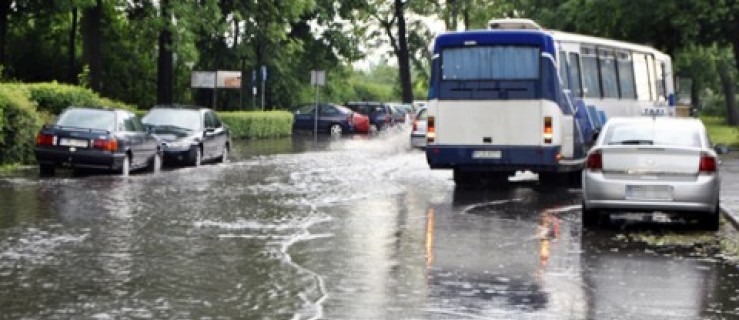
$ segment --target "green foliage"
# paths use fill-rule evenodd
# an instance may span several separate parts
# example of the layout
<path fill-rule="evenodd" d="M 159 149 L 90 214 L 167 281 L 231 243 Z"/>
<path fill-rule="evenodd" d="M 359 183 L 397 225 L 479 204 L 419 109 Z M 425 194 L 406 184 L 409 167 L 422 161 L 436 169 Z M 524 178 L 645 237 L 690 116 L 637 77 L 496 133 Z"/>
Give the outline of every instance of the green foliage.
<path fill-rule="evenodd" d="M 218 114 L 226 125 L 230 128 L 233 138 L 260 138 L 286 136 L 291 134 L 292 130 L 293 114 L 283 111 L 272 111 L 260 112 L 254 111 L 250 112 L 240 111 L 234 112 L 219 112 Z"/>
<path fill-rule="evenodd" d="M 700 118 L 706 127 L 710 138 L 713 143 L 721 143 L 735 148 L 739 148 L 739 128 L 727 125 L 725 118 L 713 116 L 701 116 Z"/>
<path fill-rule="evenodd" d="M 35 143 L 35 136 L 42 123 L 42 116 L 36 112 L 34 104 L 28 99 L 27 94 L 20 86 L 14 85 L 0 85 L 0 114 L 2 114 L 2 122 L 0 122 L 0 164 L 23 163 L 33 163 L 35 160 L 33 154 L 33 150 Z"/>
<path fill-rule="evenodd" d="M 29 98 L 36 103 L 39 110 L 54 114 L 58 114 L 66 108 L 72 106 L 82 106 L 91 107 L 102 106 L 132 110 L 134 109 L 132 106 L 105 98 L 102 98 L 89 89 L 75 86 L 53 83 L 38 83 L 34 84 L 23 85 L 29 93 Z"/>

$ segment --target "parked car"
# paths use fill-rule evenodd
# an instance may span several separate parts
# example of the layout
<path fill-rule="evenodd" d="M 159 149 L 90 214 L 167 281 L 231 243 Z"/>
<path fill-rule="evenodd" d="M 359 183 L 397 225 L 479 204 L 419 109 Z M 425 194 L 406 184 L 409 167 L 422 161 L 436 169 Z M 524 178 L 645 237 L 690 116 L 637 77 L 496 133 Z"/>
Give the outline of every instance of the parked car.
<path fill-rule="evenodd" d="M 415 120 L 416 108 L 411 104 L 406 104 L 396 103 L 390 105 L 400 113 L 403 115 L 401 116 L 394 116 L 396 123 L 411 124 Z"/>
<path fill-rule="evenodd" d="M 152 134 L 160 138 L 163 142 L 164 157 L 165 163 L 182 163 L 197 167 L 203 162 L 215 160 L 222 162 L 227 162 L 231 146 L 231 136 L 229 128 L 222 122 L 217 113 L 208 108 L 193 106 L 178 106 L 155 106 L 144 116 L 142 120 Z"/>
<path fill-rule="evenodd" d="M 370 132 L 379 132 L 388 129 L 394 125 L 393 113 L 392 108 L 388 104 L 376 102 L 349 102 L 344 104 L 350 109 L 361 114 L 363 114 L 369 117 L 370 125 Z"/>
<path fill-rule="evenodd" d="M 365 132 L 369 131 L 369 119 L 357 114 L 353 111 L 343 106 L 332 104 L 319 104 L 318 113 L 319 111 L 317 127 L 318 131 L 323 133 L 327 133 L 333 136 L 339 136 L 344 133 L 359 132 Z M 315 119 L 315 104 L 306 104 L 300 106 L 295 109 L 294 114 L 293 130 L 299 130 L 314 131 L 316 124 Z"/>
<path fill-rule="evenodd" d="M 595 225 L 610 212 L 619 211 L 653 212 L 658 211 L 688 215 L 698 219 L 700 225 L 706 229 L 717 230 L 719 221 L 719 202 L 720 182 L 717 152 L 711 146 L 704 126 L 700 120 L 688 118 L 643 117 L 609 119 L 588 155 L 586 168 L 582 172 L 583 193 L 582 222 L 585 227 Z"/>
<path fill-rule="evenodd" d="M 419 148 L 423 149 L 426 147 L 427 119 L 428 114 L 426 107 L 421 107 L 417 112 L 414 118 L 413 124 L 411 132 L 411 146 L 415 148 Z"/>
<path fill-rule="evenodd" d="M 45 125 L 36 137 L 35 155 L 39 165 L 40 175 L 45 176 L 54 175 L 56 168 L 62 167 L 75 168 L 103 169 L 119 173 L 123 175 L 128 175 L 130 171 L 147 168 L 157 172 L 161 167 L 162 161 L 162 151 L 159 139 L 149 133 L 136 115 L 128 110 L 85 108 L 71 107 L 62 112 L 54 125 Z"/>

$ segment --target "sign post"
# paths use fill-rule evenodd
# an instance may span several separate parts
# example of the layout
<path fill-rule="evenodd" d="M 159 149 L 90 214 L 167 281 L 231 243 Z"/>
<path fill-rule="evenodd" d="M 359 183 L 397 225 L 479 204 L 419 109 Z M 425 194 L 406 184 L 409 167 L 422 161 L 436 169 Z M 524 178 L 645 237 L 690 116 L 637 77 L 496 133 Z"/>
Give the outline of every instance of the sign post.
<path fill-rule="evenodd" d="M 267 77 L 267 68 L 266 64 L 261 66 L 262 76 L 262 86 L 261 99 L 261 103 L 262 111 L 264 111 L 265 107 L 265 88 Z"/>
<path fill-rule="evenodd" d="M 319 91 L 318 86 L 325 86 L 325 77 L 326 75 L 324 70 L 311 70 L 311 85 L 313 85 L 315 89 L 315 96 L 314 119 L 314 136 L 317 140 L 318 132 L 319 102 Z"/>
<path fill-rule="evenodd" d="M 238 89 L 241 87 L 241 71 L 193 71 L 191 75 L 191 88 L 207 88 L 213 90 L 212 101 L 212 107 L 215 111 L 217 103 L 217 88 Z"/>

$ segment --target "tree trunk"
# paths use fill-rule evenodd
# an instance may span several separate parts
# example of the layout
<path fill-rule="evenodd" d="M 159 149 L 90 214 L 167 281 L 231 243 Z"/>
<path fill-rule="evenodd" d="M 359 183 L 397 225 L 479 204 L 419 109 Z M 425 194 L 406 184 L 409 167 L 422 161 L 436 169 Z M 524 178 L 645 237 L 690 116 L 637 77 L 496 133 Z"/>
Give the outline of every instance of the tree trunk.
<path fill-rule="evenodd" d="M 7 38 L 8 20 L 8 16 L 10 12 L 10 6 L 12 2 L 11 0 L 3 0 L 0 3 L 0 63 L 4 68 L 6 65 L 6 46 Z"/>
<path fill-rule="evenodd" d="M 160 4 L 161 6 L 161 16 L 164 22 L 164 26 L 159 35 L 158 42 L 157 86 L 157 104 L 173 104 L 173 63 L 172 40 L 171 31 L 169 30 L 171 18 L 169 12 L 169 0 L 162 0 Z"/>
<path fill-rule="evenodd" d="M 726 63 L 721 61 L 718 69 L 722 87 L 724 93 L 725 99 L 725 103 L 727 110 L 727 123 L 730 125 L 735 126 L 739 125 L 739 113 L 737 109 L 735 91 L 735 86 L 727 69 Z"/>
<path fill-rule="evenodd" d="M 397 21 L 398 31 L 398 50 L 397 54 L 400 80 L 402 89 L 402 99 L 403 103 L 413 103 L 413 98 L 412 86 L 410 72 L 409 53 L 407 39 L 406 23 L 404 15 L 404 5 L 403 0 L 395 0 L 395 13 Z"/>
<path fill-rule="evenodd" d="M 101 45 L 102 39 L 101 30 L 102 8 L 102 0 L 97 0 L 95 5 L 85 9 L 82 20 L 83 36 L 83 57 L 85 62 L 89 68 L 89 77 L 88 81 L 91 89 L 99 93 L 102 88 L 102 81 L 101 77 L 102 71 L 102 56 Z"/>
<path fill-rule="evenodd" d="M 71 29 L 69 33 L 69 46 L 68 69 L 68 74 L 67 76 L 69 83 L 76 84 L 77 82 L 77 76 L 75 63 L 76 59 L 76 44 L 75 46 L 76 39 L 78 16 L 78 8 L 74 5 L 71 10 L 72 10 L 72 24 Z"/>
<path fill-rule="evenodd" d="M 691 107 L 696 109 L 697 110 L 701 110 L 702 106 L 700 98 L 700 91 L 702 83 L 698 81 L 694 78 L 691 87 Z"/>

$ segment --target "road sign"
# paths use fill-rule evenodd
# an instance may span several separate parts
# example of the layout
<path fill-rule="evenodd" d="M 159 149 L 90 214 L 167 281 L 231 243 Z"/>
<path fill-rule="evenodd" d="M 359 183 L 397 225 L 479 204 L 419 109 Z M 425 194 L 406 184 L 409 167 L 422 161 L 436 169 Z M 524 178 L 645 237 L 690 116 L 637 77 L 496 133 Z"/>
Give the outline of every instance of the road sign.
<path fill-rule="evenodd" d="M 261 67 L 262 73 L 262 81 L 266 81 L 267 79 L 268 74 L 267 70 L 267 66 L 266 65 L 262 65 Z"/>
<path fill-rule="evenodd" d="M 239 89 L 241 86 L 241 71 L 222 71 L 218 70 L 217 73 L 217 84 L 218 88 L 224 88 Z"/>
<path fill-rule="evenodd" d="M 311 85 L 318 86 L 325 86 L 326 76 L 326 74 L 324 70 L 312 70 L 311 73 Z"/>
<path fill-rule="evenodd" d="M 216 72 L 208 71 L 193 71 L 191 75 L 191 88 L 214 88 L 216 81 Z"/>

